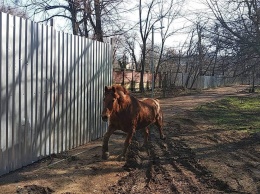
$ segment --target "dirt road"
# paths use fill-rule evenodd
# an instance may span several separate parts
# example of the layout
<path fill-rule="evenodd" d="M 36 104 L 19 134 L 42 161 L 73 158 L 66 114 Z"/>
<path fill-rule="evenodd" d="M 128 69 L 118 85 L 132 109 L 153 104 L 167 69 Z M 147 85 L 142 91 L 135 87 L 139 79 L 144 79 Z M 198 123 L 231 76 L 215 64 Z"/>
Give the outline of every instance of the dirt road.
<path fill-rule="evenodd" d="M 156 130 L 153 129 L 151 135 L 151 142 L 147 149 L 140 148 L 142 139 L 138 133 L 135 140 L 132 144 L 126 162 L 116 160 L 116 156 L 120 153 L 124 139 L 124 134 L 120 133 L 112 136 L 109 147 L 112 157 L 107 161 L 101 160 L 101 139 L 93 142 L 71 151 L 66 154 L 54 156 L 18 171 L 9 174 L 0 178 L 0 193 L 28 193 L 28 191 L 35 191 L 39 193 L 140 193 L 250 193 L 255 194 L 260 193 L 260 141 L 258 136 L 250 136 L 250 134 L 231 132 L 214 128 L 194 118 L 190 110 L 195 107 L 203 103 L 216 100 L 227 95 L 246 95 L 240 92 L 246 87 L 242 86 L 236 86 L 202 91 L 200 94 L 170 98 L 161 99 L 165 120 L 165 124 L 164 131 L 168 138 L 164 141 L 160 140 Z"/>

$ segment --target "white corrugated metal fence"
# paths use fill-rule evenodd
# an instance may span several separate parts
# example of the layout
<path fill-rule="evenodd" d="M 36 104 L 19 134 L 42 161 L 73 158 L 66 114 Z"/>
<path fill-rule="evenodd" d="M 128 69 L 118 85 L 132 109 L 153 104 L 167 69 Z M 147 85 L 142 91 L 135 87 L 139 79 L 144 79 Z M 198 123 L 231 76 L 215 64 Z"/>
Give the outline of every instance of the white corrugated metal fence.
<path fill-rule="evenodd" d="M 100 119 L 102 104 L 103 89 L 105 85 L 110 85 L 112 77 L 111 45 L 56 31 L 51 27 L 35 23 L 31 21 L 16 17 L 0 12 L 0 73 L 1 77 L 0 82 L 0 130 L 0 175 L 4 174 L 29 164 L 53 153 L 57 153 L 68 150 L 100 137 L 105 133 L 106 126 Z"/>

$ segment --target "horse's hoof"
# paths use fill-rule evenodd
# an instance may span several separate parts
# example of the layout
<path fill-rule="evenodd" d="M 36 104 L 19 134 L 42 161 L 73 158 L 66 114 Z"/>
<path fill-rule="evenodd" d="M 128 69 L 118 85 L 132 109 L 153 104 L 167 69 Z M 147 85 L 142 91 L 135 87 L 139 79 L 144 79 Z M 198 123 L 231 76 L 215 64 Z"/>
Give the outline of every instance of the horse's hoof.
<path fill-rule="evenodd" d="M 102 154 L 102 159 L 107 160 L 109 157 L 109 152 L 106 152 Z"/>
<path fill-rule="evenodd" d="M 166 139 L 165 135 L 161 135 L 160 138 L 161 140 L 165 140 Z"/>
<path fill-rule="evenodd" d="M 143 152 L 147 150 L 147 146 L 143 146 L 139 148 L 141 152 Z"/>
<path fill-rule="evenodd" d="M 120 161 L 125 161 L 125 156 L 121 154 L 117 156 L 117 160 Z"/>
<path fill-rule="evenodd" d="M 139 150 L 143 152 L 143 151 L 147 151 L 149 147 L 148 143 L 146 143 L 142 145 L 139 149 Z"/>

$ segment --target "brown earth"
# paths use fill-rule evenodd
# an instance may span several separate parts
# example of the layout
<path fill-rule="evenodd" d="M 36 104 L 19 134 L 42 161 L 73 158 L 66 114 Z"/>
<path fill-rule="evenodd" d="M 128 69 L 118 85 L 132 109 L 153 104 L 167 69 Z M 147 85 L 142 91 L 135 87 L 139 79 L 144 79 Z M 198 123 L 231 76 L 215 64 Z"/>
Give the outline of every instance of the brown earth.
<path fill-rule="evenodd" d="M 151 141 L 147 148 L 141 148 L 142 140 L 141 136 L 138 132 L 127 154 L 127 162 L 117 161 L 116 157 L 121 151 L 125 135 L 119 132 L 111 136 L 109 147 L 111 156 L 108 161 L 102 161 L 101 156 L 101 139 L 97 140 L 65 153 L 52 156 L 22 169 L 0 177 L 0 193 L 62 193 L 66 194 L 79 193 L 198 193 L 250 193 L 255 194 L 260 193 L 260 134 L 250 134 L 246 132 L 219 129 L 211 125 L 201 118 L 195 117 L 192 111 L 193 108 L 207 102 L 214 101 L 228 95 L 250 95 L 242 92 L 246 86 L 235 86 L 206 90 L 190 95 L 160 99 L 165 117 L 165 125 L 164 130 L 167 137 L 165 141 L 160 140 L 156 130 L 152 128 Z"/>

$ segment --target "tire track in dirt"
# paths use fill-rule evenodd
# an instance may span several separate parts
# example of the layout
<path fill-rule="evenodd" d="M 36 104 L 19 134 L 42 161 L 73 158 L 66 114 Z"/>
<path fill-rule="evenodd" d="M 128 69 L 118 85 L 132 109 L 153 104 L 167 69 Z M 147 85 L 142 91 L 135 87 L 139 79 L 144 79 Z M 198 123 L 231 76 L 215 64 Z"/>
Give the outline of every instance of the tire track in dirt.
<path fill-rule="evenodd" d="M 128 175 L 120 179 L 117 184 L 110 187 L 109 191 L 113 193 L 186 193 L 241 193 L 238 191 L 234 191 L 224 182 L 216 178 L 204 167 L 199 164 L 195 158 L 195 155 L 190 148 L 181 141 L 177 141 L 170 138 L 165 141 L 159 140 L 157 133 L 156 135 L 152 134 L 152 140 L 148 147 L 149 156 L 145 154 L 142 154 L 139 149 L 136 154 L 140 156 L 141 160 L 141 165 L 136 161 L 136 169 L 132 163 L 131 167 L 126 170 L 130 171 Z M 171 135 L 174 136 L 174 130 L 172 130 Z"/>

